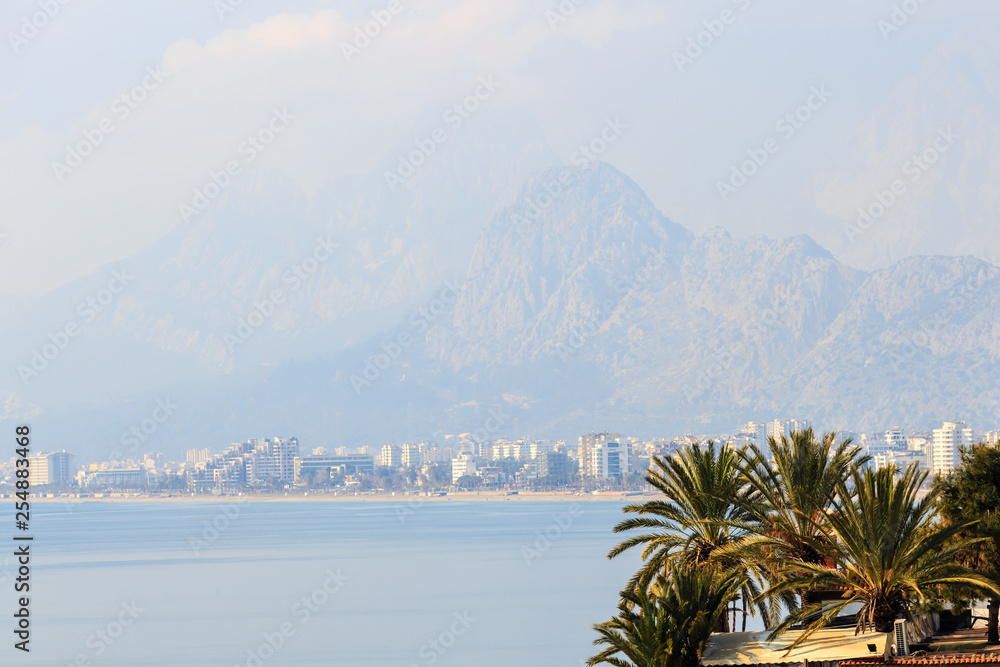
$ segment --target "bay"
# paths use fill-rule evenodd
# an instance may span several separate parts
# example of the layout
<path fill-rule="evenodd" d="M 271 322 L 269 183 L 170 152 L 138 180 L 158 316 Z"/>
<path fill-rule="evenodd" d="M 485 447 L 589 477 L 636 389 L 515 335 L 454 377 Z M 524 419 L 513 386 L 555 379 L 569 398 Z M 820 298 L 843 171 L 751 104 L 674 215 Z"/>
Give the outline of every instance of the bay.
<path fill-rule="evenodd" d="M 152 666 L 349 665 L 379 667 L 506 667 L 512 665 L 578 666 L 594 652 L 592 624 L 613 616 L 619 591 L 639 564 L 637 552 L 609 561 L 605 555 L 620 539 L 611 529 L 621 518 L 621 503 L 605 501 L 561 502 L 500 501 L 480 502 L 419 501 L 415 497 L 394 502 L 158 502 L 38 503 L 32 516 L 32 652 L 26 659 L 7 647 L 16 664 L 58 666 L 74 664 Z M 4 560 L 4 588 L 12 587 L 12 558 Z"/>

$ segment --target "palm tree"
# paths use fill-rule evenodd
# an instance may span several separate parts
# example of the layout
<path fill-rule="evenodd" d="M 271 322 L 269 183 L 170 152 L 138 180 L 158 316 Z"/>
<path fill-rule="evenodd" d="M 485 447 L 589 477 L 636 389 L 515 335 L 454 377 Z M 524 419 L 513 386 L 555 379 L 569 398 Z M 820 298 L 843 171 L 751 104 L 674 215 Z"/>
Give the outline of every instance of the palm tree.
<path fill-rule="evenodd" d="M 878 470 L 853 470 L 848 480 L 842 480 L 837 486 L 837 495 L 826 521 L 833 539 L 827 539 L 817 525 L 818 539 L 808 539 L 805 544 L 821 562 L 789 561 L 782 567 L 782 576 L 768 593 L 774 594 L 802 590 L 844 590 L 837 600 L 810 603 L 794 611 L 770 633 L 772 640 L 796 623 L 805 623 L 804 631 L 788 650 L 800 644 L 811 634 L 828 623 L 849 605 L 860 602 L 855 633 L 871 630 L 888 634 L 885 653 L 889 657 L 895 618 L 910 616 L 911 604 L 925 601 L 932 588 L 939 585 L 959 585 L 1000 593 L 994 583 L 958 564 L 957 554 L 970 546 L 969 541 L 953 539 L 963 525 L 946 526 L 936 522 L 937 489 L 918 501 L 916 495 L 927 476 L 914 464 L 901 474 L 892 466 Z"/>
<path fill-rule="evenodd" d="M 743 451 L 726 446 L 719 448 L 710 440 L 704 449 L 698 442 L 669 458 L 654 457 L 645 480 L 663 494 L 665 498 L 626 506 L 622 511 L 639 515 L 625 519 L 615 526 L 614 533 L 621 533 L 639 530 L 648 531 L 629 537 L 611 550 L 607 557 L 613 558 L 635 547 L 642 546 L 643 565 L 629 583 L 629 587 L 646 587 L 675 565 L 708 568 L 723 575 L 734 570 L 743 573 L 744 630 L 747 601 L 759 598 L 764 585 L 762 569 L 747 565 L 738 557 L 719 557 L 723 549 L 738 542 L 747 531 L 733 528 L 743 525 L 754 518 L 745 497 L 747 488 L 741 477 L 740 464 L 744 457 Z M 769 626 L 774 616 L 766 601 L 762 600 L 756 605 Z M 720 630 L 729 631 L 729 620 L 727 615 L 720 618 Z"/>
<path fill-rule="evenodd" d="M 979 573 L 989 577 L 1000 586 L 1000 509 L 997 504 L 997 499 L 1000 494 L 1000 448 L 981 443 L 976 446 L 961 449 L 961 465 L 947 475 L 937 477 L 933 483 L 940 493 L 940 511 L 945 523 L 957 523 L 965 526 L 958 534 L 958 539 L 985 538 L 970 549 L 959 554 L 962 563 Z M 988 602 L 987 645 L 998 645 L 1000 641 L 1000 596 L 993 595 Z M 959 597 L 964 597 L 964 591 L 952 591 Z M 967 524 L 970 517 L 977 519 L 974 525 Z"/>
<path fill-rule="evenodd" d="M 830 543 L 830 530 L 826 517 L 837 492 L 853 470 L 868 462 L 869 457 L 861 455 L 861 449 L 848 438 L 836 445 L 836 433 L 827 433 L 817 440 L 812 427 L 776 438 L 769 438 L 770 456 L 755 445 L 751 445 L 743 454 L 743 477 L 751 491 L 740 497 L 745 509 L 754 518 L 745 525 L 746 531 L 756 533 L 730 549 L 735 557 L 766 562 L 771 570 L 791 561 L 820 565 L 826 560 L 822 550 Z M 812 601 L 809 590 L 795 591 L 782 589 L 786 593 L 783 597 L 790 610 L 797 606 L 791 600 L 796 592 L 801 599 L 801 606 L 808 606 Z"/>
<path fill-rule="evenodd" d="M 589 659 L 587 665 L 609 664 L 618 667 L 697 667 L 709 637 L 721 617 L 726 613 L 726 606 L 742 585 L 740 575 L 734 572 L 720 579 L 714 572 L 674 565 L 668 570 L 668 576 L 659 575 L 653 587 L 630 588 L 621 593 L 618 615 L 611 620 L 593 626 L 600 636 L 594 642 L 595 646 L 607 645 L 605 649 Z"/>

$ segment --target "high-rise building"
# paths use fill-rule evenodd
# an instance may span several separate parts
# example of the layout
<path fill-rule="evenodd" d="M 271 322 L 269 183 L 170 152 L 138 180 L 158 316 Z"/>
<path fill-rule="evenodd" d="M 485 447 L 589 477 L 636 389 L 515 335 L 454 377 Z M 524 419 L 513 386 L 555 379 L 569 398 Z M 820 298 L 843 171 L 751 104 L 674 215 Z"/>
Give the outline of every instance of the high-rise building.
<path fill-rule="evenodd" d="M 593 475 L 593 452 L 596 445 L 606 442 L 620 440 L 620 434 L 616 433 L 593 433 L 579 437 L 577 459 L 581 475 Z"/>
<path fill-rule="evenodd" d="M 398 445 L 388 444 L 382 447 L 380 457 L 380 465 L 395 468 L 401 467 L 403 465 L 402 460 L 402 450 Z"/>
<path fill-rule="evenodd" d="M 294 459 L 299 455 L 299 444 L 297 438 L 267 438 L 263 439 L 251 438 L 245 442 L 233 444 L 222 453 L 211 456 L 206 461 L 198 461 L 188 471 L 188 484 L 198 490 L 223 487 L 237 487 L 256 482 L 292 482 L 294 478 Z"/>
<path fill-rule="evenodd" d="M 28 478 L 30 486 L 53 484 L 67 484 L 74 478 L 76 471 L 73 455 L 62 451 L 60 452 L 42 452 L 28 457 Z"/>
<path fill-rule="evenodd" d="M 931 475 L 947 474 L 959 465 L 960 461 L 959 447 L 975 444 L 973 430 L 964 422 L 944 422 L 941 428 L 933 430 L 932 441 L 929 446 L 928 461 Z"/>
<path fill-rule="evenodd" d="M 423 465 L 423 454 L 419 445 L 415 444 L 407 444 L 402 446 L 401 451 L 401 465 L 407 467 L 415 467 Z"/>
<path fill-rule="evenodd" d="M 262 440 L 253 439 L 247 441 L 254 446 L 246 465 L 246 477 L 248 482 L 274 480 L 291 483 L 294 479 L 294 459 L 299 455 L 297 438 L 266 438 Z"/>
<path fill-rule="evenodd" d="M 632 447 L 630 443 L 614 441 L 605 441 L 594 446 L 592 453 L 592 475 L 600 479 L 618 478 L 633 472 L 633 458 Z"/>

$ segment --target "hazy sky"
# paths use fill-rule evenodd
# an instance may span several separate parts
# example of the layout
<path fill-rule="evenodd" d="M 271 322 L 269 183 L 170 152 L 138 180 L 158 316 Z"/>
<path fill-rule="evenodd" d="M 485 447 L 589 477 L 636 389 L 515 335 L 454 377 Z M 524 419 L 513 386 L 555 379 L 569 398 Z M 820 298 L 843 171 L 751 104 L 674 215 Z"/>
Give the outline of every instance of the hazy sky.
<path fill-rule="evenodd" d="M 994 1 L 841 0 L 835 3 L 720 0 L 702 3 L 594 0 L 584 2 L 407 0 L 359 2 L 232 0 L 108 1 L 6 0 L 0 8 L 4 44 L 0 50 L 0 293 L 39 294 L 135 252 L 180 224 L 178 208 L 207 177 L 237 155 L 241 141 L 269 123 L 276 109 L 294 117 L 255 163 L 281 170 L 311 194 L 327 179 L 370 172 L 389 150 L 425 130 L 415 120 L 441 111 L 470 93 L 483 75 L 502 84 L 491 104 L 534 115 L 550 144 L 567 162 L 579 145 L 597 137 L 609 117 L 627 126 L 602 157 L 634 179 L 668 217 L 698 232 L 719 224 L 739 235 L 809 233 L 846 263 L 875 266 L 911 253 L 1000 252 L 995 223 L 998 206 L 997 26 L 1000 12 Z M 897 179 L 906 189 L 883 220 L 852 243 L 843 226 Z M 904 165 L 909 156 L 929 148 L 951 125 L 953 137 L 920 180 L 909 182 Z M 768 161 L 723 200 L 718 183 L 737 165 L 763 152 Z M 386 24 L 365 48 L 345 55 L 344 48 L 378 10 Z M 71 172 L 56 166 L 87 134 L 101 139 Z M 780 127 L 778 120 L 811 103 L 806 121 Z M 895 5 L 911 5 L 912 16 L 899 13 L 890 33 Z"/>

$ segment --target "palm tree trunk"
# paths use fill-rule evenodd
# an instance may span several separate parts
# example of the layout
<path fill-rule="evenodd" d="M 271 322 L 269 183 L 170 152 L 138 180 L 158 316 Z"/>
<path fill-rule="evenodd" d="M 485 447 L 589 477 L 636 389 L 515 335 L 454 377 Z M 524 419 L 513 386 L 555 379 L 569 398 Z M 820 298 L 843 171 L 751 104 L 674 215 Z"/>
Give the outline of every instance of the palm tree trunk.
<path fill-rule="evenodd" d="M 987 645 L 995 645 L 1000 644 L 1000 632 L 998 632 L 998 616 L 1000 616 L 1000 598 L 993 597 L 990 601 L 988 607 Z"/>
<path fill-rule="evenodd" d="M 742 601 L 743 611 L 742 628 L 742 632 L 746 632 L 747 618 L 747 600 L 744 594 Z"/>
<path fill-rule="evenodd" d="M 892 662 L 892 650 L 895 638 L 895 634 L 894 629 L 886 633 L 886 641 L 883 655 L 883 659 L 886 664 Z"/>

